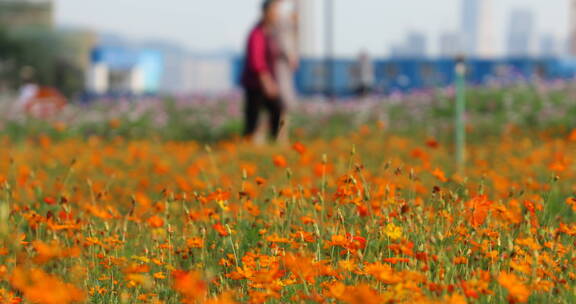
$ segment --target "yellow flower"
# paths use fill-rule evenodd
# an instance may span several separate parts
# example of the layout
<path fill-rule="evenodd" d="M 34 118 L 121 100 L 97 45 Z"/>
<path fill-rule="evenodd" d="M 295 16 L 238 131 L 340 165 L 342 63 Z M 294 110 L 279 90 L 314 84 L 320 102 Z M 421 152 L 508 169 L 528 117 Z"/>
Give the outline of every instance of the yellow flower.
<path fill-rule="evenodd" d="M 164 274 L 161 272 L 157 272 L 153 274 L 153 277 L 156 279 L 164 279 L 166 278 Z"/>
<path fill-rule="evenodd" d="M 150 263 L 150 259 L 144 256 L 132 256 L 131 258 L 135 260 L 137 260 L 143 263 Z"/>
<path fill-rule="evenodd" d="M 390 239 L 395 240 L 402 238 L 402 228 L 398 226 L 397 227 L 394 223 L 390 223 L 385 227 L 384 232 Z"/>
<path fill-rule="evenodd" d="M 220 206 L 223 211 L 229 211 L 230 209 L 228 205 L 228 202 L 227 202 L 223 200 L 220 200 L 217 202 L 219 206 Z"/>

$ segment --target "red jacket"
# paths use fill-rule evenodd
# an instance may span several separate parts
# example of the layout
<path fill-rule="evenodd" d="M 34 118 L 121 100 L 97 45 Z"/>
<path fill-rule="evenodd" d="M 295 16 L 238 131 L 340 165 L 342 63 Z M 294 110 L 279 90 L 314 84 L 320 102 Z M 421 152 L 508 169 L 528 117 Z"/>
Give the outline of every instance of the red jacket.
<path fill-rule="evenodd" d="M 247 44 L 244 65 L 241 82 L 243 87 L 247 89 L 262 89 L 262 85 L 260 81 L 259 76 L 264 73 L 268 73 L 274 77 L 274 49 L 273 44 L 265 32 L 262 23 L 258 23 L 252 30 L 249 36 Z"/>

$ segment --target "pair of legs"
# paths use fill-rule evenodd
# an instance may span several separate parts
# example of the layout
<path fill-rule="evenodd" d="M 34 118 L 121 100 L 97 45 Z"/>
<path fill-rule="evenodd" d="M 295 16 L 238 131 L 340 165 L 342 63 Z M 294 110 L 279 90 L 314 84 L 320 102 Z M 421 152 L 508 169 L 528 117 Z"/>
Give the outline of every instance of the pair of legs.
<path fill-rule="evenodd" d="M 362 84 L 358 86 L 358 87 L 356 90 L 357 95 L 360 97 L 367 97 L 371 92 L 372 94 L 372 89 L 370 85 Z"/>
<path fill-rule="evenodd" d="M 264 110 L 268 112 L 269 124 L 269 134 L 274 140 L 278 139 L 282 125 L 282 120 L 284 116 L 284 106 L 282 100 L 279 98 L 268 98 L 262 90 L 254 89 L 246 89 L 245 94 L 245 125 L 244 136 L 247 138 L 253 138 L 256 134 L 256 132 L 259 127 L 259 123 L 262 112 Z"/>

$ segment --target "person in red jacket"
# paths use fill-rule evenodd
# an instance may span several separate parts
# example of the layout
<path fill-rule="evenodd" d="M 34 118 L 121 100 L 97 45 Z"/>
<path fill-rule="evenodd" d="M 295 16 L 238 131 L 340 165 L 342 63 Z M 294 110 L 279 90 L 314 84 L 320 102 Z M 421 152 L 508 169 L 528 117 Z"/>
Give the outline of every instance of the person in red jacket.
<path fill-rule="evenodd" d="M 257 24 L 251 31 L 247 42 L 244 69 L 242 75 L 242 85 L 245 91 L 245 125 L 244 136 L 249 139 L 253 138 L 258 127 L 260 115 L 262 110 L 266 110 L 269 114 L 270 136 L 277 139 L 281 126 L 281 118 L 283 117 L 284 107 L 283 102 L 280 97 L 279 87 L 274 70 L 276 56 L 278 56 L 278 49 L 273 39 L 271 39 L 273 30 L 278 18 L 278 14 L 277 10 L 278 0 L 265 0 L 262 5 L 262 16 Z"/>

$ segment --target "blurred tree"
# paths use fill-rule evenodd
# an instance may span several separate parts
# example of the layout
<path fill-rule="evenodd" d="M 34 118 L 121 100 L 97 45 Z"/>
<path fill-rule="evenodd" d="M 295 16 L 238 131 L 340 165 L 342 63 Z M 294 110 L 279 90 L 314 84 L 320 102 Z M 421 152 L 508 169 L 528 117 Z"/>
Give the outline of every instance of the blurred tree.
<path fill-rule="evenodd" d="M 15 89 L 22 84 L 20 73 L 25 66 L 34 69 L 34 81 L 41 85 L 53 86 L 69 97 L 81 92 L 83 88 L 83 71 L 72 63 L 66 50 L 71 48 L 65 38 L 57 32 L 46 29 L 18 29 L 8 30 L 0 28 L 0 85 L 11 89 Z"/>
<path fill-rule="evenodd" d="M 10 37 L 6 30 L 0 27 L 0 89 L 5 90 L 13 87 L 17 84 L 18 78 L 15 76 L 21 61 L 20 59 L 21 53 L 21 48 L 20 44 Z"/>

